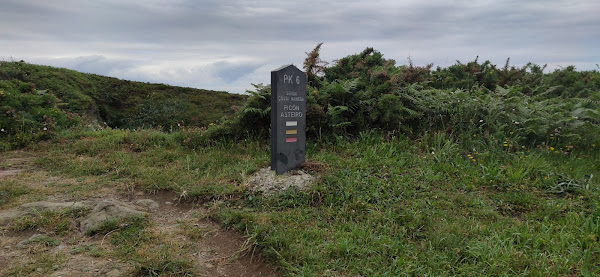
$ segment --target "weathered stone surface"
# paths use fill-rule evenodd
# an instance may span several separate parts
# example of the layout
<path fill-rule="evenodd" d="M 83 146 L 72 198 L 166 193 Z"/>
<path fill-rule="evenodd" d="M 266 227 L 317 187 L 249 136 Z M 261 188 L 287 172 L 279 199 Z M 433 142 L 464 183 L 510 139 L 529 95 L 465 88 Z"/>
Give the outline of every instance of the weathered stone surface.
<path fill-rule="evenodd" d="M 147 213 L 140 211 L 136 210 L 135 207 L 129 205 L 125 203 L 118 201 L 114 199 L 107 199 L 99 202 L 93 209 L 80 223 L 80 231 L 86 234 L 97 230 L 105 221 L 110 220 L 114 220 L 125 217 L 132 216 L 145 216 Z"/>
<path fill-rule="evenodd" d="M 251 190 L 256 191 L 260 191 L 266 195 L 271 195 L 277 192 L 292 188 L 305 189 L 310 186 L 314 182 L 316 178 L 301 170 L 292 170 L 282 175 L 278 175 L 269 168 L 262 168 L 248 178 L 247 182 Z"/>
<path fill-rule="evenodd" d="M 26 239 L 21 241 L 17 244 L 17 248 L 26 248 L 33 242 L 39 241 L 40 239 L 49 238 L 45 235 L 41 234 L 35 234 L 30 237 Z"/>
<path fill-rule="evenodd" d="M 114 269 L 106 273 L 106 276 L 109 277 L 115 277 L 122 276 L 122 275 L 121 271 L 117 269 Z"/>
<path fill-rule="evenodd" d="M 22 216 L 26 214 L 22 211 L 18 210 L 8 210 L 6 211 L 0 211 L 0 226 L 3 226 L 8 224 L 14 219 Z"/>
<path fill-rule="evenodd" d="M 144 208 L 149 211 L 157 210 L 159 208 L 159 204 L 155 201 L 151 199 L 141 199 L 134 201 L 133 204 Z"/>
<path fill-rule="evenodd" d="M 61 211 L 67 209 L 77 209 L 84 208 L 86 205 L 82 202 L 61 202 L 61 203 L 42 201 L 37 202 L 27 203 L 20 206 L 20 210 L 30 211 L 30 212 L 46 210 L 57 211 Z"/>
<path fill-rule="evenodd" d="M 21 217 L 30 215 L 34 215 L 39 212 L 48 210 L 58 212 L 63 211 L 67 209 L 77 209 L 86 207 L 86 203 L 82 202 L 62 202 L 60 203 L 44 201 L 40 201 L 38 202 L 33 202 L 24 204 L 12 210 L 0 211 L 0 226 L 10 223 L 13 219 Z"/>

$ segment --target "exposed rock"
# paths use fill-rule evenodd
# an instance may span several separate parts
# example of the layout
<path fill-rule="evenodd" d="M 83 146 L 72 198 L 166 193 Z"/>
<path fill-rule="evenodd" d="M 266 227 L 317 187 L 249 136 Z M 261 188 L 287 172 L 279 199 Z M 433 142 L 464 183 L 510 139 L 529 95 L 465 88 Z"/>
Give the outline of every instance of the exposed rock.
<path fill-rule="evenodd" d="M 133 204 L 144 208 L 149 211 L 157 210 L 159 208 L 159 204 L 155 201 L 151 199 L 141 199 L 134 201 Z"/>
<path fill-rule="evenodd" d="M 114 269 L 106 273 L 106 276 L 109 277 L 115 277 L 122 276 L 121 270 L 120 272 L 118 269 Z"/>
<path fill-rule="evenodd" d="M 104 222 L 108 220 L 114 220 L 125 217 L 132 216 L 145 216 L 147 213 L 140 211 L 136 210 L 135 207 L 129 205 L 125 203 L 112 199 L 107 199 L 99 202 L 93 209 L 80 223 L 80 231 L 87 234 L 95 231 L 99 229 Z"/>
<path fill-rule="evenodd" d="M 46 210 L 57 211 L 61 211 L 67 209 L 77 209 L 84 208 L 86 205 L 82 202 L 64 202 L 60 203 L 43 201 L 28 203 L 19 206 L 23 210 L 27 210 L 31 212 Z"/>
<path fill-rule="evenodd" d="M 13 219 L 21 217 L 30 215 L 34 215 L 42 211 L 48 210 L 58 212 L 63 211 L 67 209 L 78 209 L 86 207 L 86 203 L 82 202 L 65 202 L 59 203 L 43 201 L 38 202 L 26 203 L 12 210 L 0 211 L 0 226 L 10 223 Z"/>
<path fill-rule="evenodd" d="M 166 243 L 176 243 L 186 253 L 197 258 L 188 261 L 198 262 L 198 275 L 209 276 L 277 276 L 274 270 L 267 266 L 262 259 L 254 255 L 239 255 L 241 249 L 246 246 L 246 240 L 237 233 L 223 230 L 215 223 L 198 214 L 207 215 L 206 208 L 195 205 L 176 205 L 172 194 L 166 194 L 167 197 L 157 197 L 160 208 L 152 212 L 148 219 L 152 221 L 153 230 L 167 235 L 156 242 L 151 242 L 154 247 Z M 62 236 L 56 237 L 45 234 L 32 236 L 28 233 L 16 233 L 11 232 L 0 234 L 0 276 L 6 275 L 8 271 L 24 265 L 27 261 L 35 261 L 36 255 L 41 252 L 60 255 L 61 264 L 32 265 L 30 275 L 62 277 L 67 276 L 129 276 L 135 265 L 127 260 L 120 261 L 112 260 L 112 247 L 104 247 L 97 239 L 83 238 L 69 229 L 69 234 L 65 237 L 66 241 L 61 242 Z M 32 203 L 10 209 L 10 213 L 17 216 L 31 214 L 39 216 L 39 212 L 31 212 L 35 210 L 52 209 L 63 212 L 65 208 L 76 208 L 85 207 L 84 216 L 76 219 L 69 217 L 82 226 L 92 217 L 100 217 L 98 228 L 105 220 L 132 215 L 144 215 L 142 206 L 157 207 L 150 201 L 133 201 L 124 203 L 114 200 L 91 200 L 78 203 Z M 181 232 L 188 225 L 198 229 L 198 236 L 189 236 Z M 172 201 L 171 206 L 165 206 L 163 201 Z M 203 249 L 198 255 L 191 253 Z M 0 213 L 9 214 L 6 210 Z"/>
<path fill-rule="evenodd" d="M 6 225 L 12 221 L 14 219 L 22 216 L 26 214 L 23 211 L 15 209 L 16 210 L 12 210 L 0 211 L 0 226 Z"/>
<path fill-rule="evenodd" d="M 262 168 L 248 178 L 247 183 L 251 190 L 255 191 L 259 191 L 266 195 L 271 195 L 277 192 L 292 188 L 305 189 L 311 185 L 315 181 L 315 177 L 301 170 L 292 170 L 284 174 L 276 175 L 274 171 L 270 170 L 270 168 Z"/>
<path fill-rule="evenodd" d="M 52 239 L 47 236 L 48 235 L 39 234 L 35 234 L 30 237 L 22 241 L 21 241 L 17 244 L 17 248 L 26 248 L 31 244 L 37 242 L 42 242 L 46 241 L 48 242 L 52 242 Z"/>

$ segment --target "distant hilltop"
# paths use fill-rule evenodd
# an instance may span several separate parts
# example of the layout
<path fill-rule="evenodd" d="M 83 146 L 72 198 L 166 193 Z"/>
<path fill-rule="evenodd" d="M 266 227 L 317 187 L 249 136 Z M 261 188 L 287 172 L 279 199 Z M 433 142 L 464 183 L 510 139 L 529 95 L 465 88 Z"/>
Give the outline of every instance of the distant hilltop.
<path fill-rule="evenodd" d="M 30 64 L 23 61 L 0 61 L 0 90 L 6 95 L 12 92 L 31 93 L 30 99 L 22 101 L 33 101 L 29 103 L 21 103 L 17 98 L 13 99 L 13 105 L 30 104 L 30 108 L 20 107 L 11 107 L 11 103 L 2 103 L 4 113 L 11 111 L 20 112 L 26 121 L 29 114 L 29 120 L 46 120 L 41 117 L 37 119 L 36 108 L 31 106 L 38 96 L 46 99 L 38 104 L 56 101 L 54 106 L 62 112 L 86 117 L 90 120 L 116 128 L 138 128 L 142 127 L 165 128 L 178 125 L 195 126 L 207 126 L 225 116 L 232 115 L 237 107 L 242 106 L 248 96 L 218 91 L 179 87 L 162 84 L 155 84 L 123 80 L 61 68 Z"/>

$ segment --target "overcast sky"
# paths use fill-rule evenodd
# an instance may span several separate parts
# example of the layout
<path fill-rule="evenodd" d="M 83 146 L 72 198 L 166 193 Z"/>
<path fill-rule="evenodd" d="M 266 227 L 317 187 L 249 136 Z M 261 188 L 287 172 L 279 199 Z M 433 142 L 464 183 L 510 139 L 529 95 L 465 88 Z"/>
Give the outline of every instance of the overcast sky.
<path fill-rule="evenodd" d="M 574 65 L 581 70 L 597 69 L 600 62 L 600 0 L 535 0 L 493 1 L 412 0 L 326 1 L 309 0 L 305 1 L 263 0 L 245 1 L 203 0 L 0 0 L 0 60 L 24 60 L 31 63 L 50 65 L 125 79 L 242 93 L 254 83 L 270 83 L 270 70 L 292 63 L 301 68 L 305 57 L 319 42 L 324 42 L 320 55 L 327 62 L 357 53 L 368 47 L 373 47 L 389 59 L 396 59 L 397 65 L 406 64 L 409 55 L 416 65 L 432 64 L 444 67 L 454 64 L 456 60 L 467 62 L 479 55 L 480 61 L 489 60 L 501 66 L 509 56 L 513 64 L 520 65 L 530 62 L 549 65 L 549 71 L 559 66 Z"/>

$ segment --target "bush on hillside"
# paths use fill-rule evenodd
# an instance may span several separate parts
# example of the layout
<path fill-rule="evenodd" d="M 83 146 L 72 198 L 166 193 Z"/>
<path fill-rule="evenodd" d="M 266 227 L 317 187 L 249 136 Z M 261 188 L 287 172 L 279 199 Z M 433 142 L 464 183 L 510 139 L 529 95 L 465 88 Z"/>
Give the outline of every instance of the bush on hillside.
<path fill-rule="evenodd" d="M 600 73 L 593 71 L 576 72 L 572 66 L 544 74 L 545 67 L 529 63 L 522 67 L 510 66 L 508 58 L 504 66 L 500 68 L 488 61 L 479 64 L 478 58 L 466 64 L 460 62 L 447 68 L 431 70 L 432 64 L 420 67 L 413 65 L 409 58 L 408 65 L 396 66 L 394 60 L 385 59 L 382 54 L 370 47 L 358 54 L 344 57 L 327 68 L 318 58 L 319 44 L 308 56 L 305 65 L 311 79 L 307 89 L 307 132 L 310 137 L 322 137 L 330 134 L 353 136 L 367 130 L 378 129 L 385 132 L 400 132 L 416 138 L 426 133 L 443 132 L 466 146 L 477 140 L 511 140 L 510 145 L 545 145 L 589 147 L 598 143 L 600 136 Z M 256 86 L 244 108 L 239 111 L 233 119 L 206 132 L 209 140 L 214 137 L 244 137 L 246 133 L 267 139 L 269 134 L 270 87 Z"/>
<path fill-rule="evenodd" d="M 45 90 L 37 90 L 34 84 L 22 82 L 17 80 L 12 80 L 8 81 L 0 81 L 0 150 L 5 150 L 23 146 L 32 141 L 37 141 L 49 138 L 57 131 L 72 127 L 81 123 L 82 119 L 79 114 L 68 112 L 60 108 L 59 100 L 51 91 Z"/>

